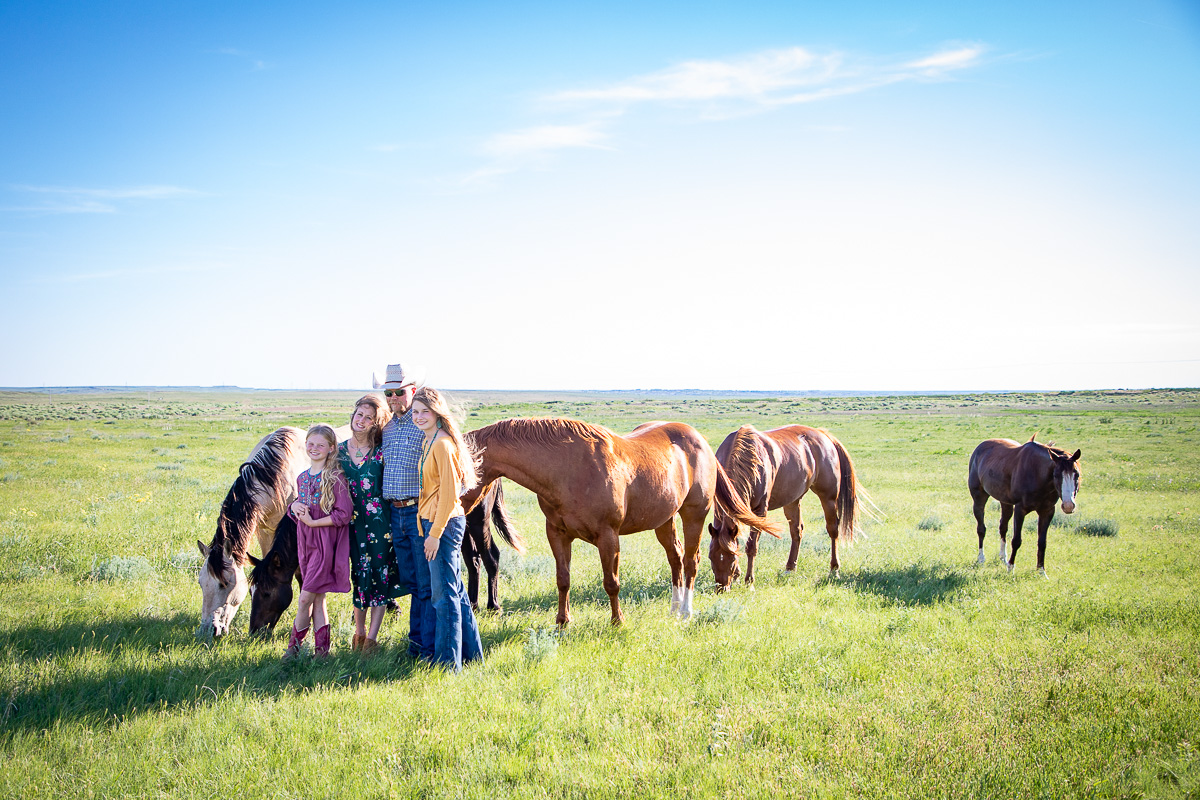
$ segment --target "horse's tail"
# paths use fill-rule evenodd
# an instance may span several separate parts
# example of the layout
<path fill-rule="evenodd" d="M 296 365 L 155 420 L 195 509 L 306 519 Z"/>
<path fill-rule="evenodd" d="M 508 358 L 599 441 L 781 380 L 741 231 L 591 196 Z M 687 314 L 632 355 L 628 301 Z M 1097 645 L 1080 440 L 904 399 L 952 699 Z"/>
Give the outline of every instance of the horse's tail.
<path fill-rule="evenodd" d="M 495 500 L 492 510 L 492 520 L 501 539 L 520 554 L 524 555 L 527 549 L 523 538 L 508 515 L 503 502 L 502 480 L 497 479 L 495 489 Z"/>
<path fill-rule="evenodd" d="M 740 523 L 767 533 L 781 539 L 781 526 L 755 514 L 749 507 L 744 499 L 736 492 L 730 479 L 720 462 L 714 459 L 717 472 L 716 488 L 714 498 L 718 507 L 726 514 Z"/>
<path fill-rule="evenodd" d="M 839 538 L 851 544 L 860 531 L 860 514 L 864 511 L 872 518 L 878 520 L 884 516 L 859 482 L 850 456 L 840 441 L 830 433 L 826 432 L 838 455 L 840 476 L 837 506 L 839 521 L 838 532 Z M 860 503 L 865 504 L 865 509 Z"/>
<path fill-rule="evenodd" d="M 836 437 L 828 435 L 837 453 L 839 461 L 840 480 L 837 499 L 838 525 L 838 538 L 852 544 L 859 526 L 858 483 L 852 460 L 844 447 Z"/>

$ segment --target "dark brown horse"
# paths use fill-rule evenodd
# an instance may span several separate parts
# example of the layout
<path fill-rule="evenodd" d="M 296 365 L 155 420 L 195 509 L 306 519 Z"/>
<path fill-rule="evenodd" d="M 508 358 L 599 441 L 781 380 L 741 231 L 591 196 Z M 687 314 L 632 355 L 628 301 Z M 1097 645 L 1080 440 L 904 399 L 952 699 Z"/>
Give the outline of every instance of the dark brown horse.
<path fill-rule="evenodd" d="M 248 558 L 253 567 L 249 579 L 251 598 L 249 633 L 269 634 L 293 600 L 292 578 L 302 588 L 297 547 L 295 522 L 286 513 L 277 525 L 273 545 L 261 560 L 249 554 Z M 498 480 L 466 516 L 466 529 L 462 546 L 463 561 L 468 573 L 468 592 L 473 608 L 478 608 L 479 565 L 481 561 L 488 575 L 488 609 L 499 611 L 498 591 L 499 549 L 490 533 L 492 522 L 507 545 L 521 553 L 525 553 L 525 542 L 505 511 L 502 483 Z"/>
<path fill-rule="evenodd" d="M 777 526 L 750 512 L 736 494 L 706 440 L 686 423 L 646 422 L 625 438 L 599 426 L 573 420 L 550 418 L 504 420 L 471 433 L 482 458 L 480 486 L 462 498 L 468 508 L 488 483 L 505 476 L 535 493 L 546 519 L 547 537 L 556 562 L 559 597 L 557 624 L 568 625 L 571 551 L 573 539 L 584 539 L 598 548 L 614 625 L 623 620 L 619 599 L 619 536 L 652 529 L 665 550 L 672 570 L 672 612 L 690 618 L 703 523 L 713 503 L 744 524 L 774 531 Z M 675 513 L 679 513 L 684 531 L 682 550 L 675 528 Z"/>
<path fill-rule="evenodd" d="M 995 498 L 1001 505 L 999 558 L 1006 561 L 1006 539 L 1009 520 L 1013 519 L 1013 535 L 1011 552 L 1007 559 L 1009 573 L 1014 567 L 1016 554 L 1022 543 L 1022 528 L 1025 516 L 1032 511 L 1038 514 L 1038 547 L 1037 566 L 1040 573 L 1045 576 L 1044 561 L 1047 531 L 1059 499 L 1065 514 L 1074 513 L 1080 477 L 1078 466 L 1082 451 L 1076 450 L 1073 455 L 1055 447 L 1034 442 L 1035 434 L 1024 445 L 1008 439 L 989 439 L 977 446 L 970 458 L 968 484 L 972 499 L 979 543 L 978 564 L 984 564 L 985 508 L 989 496 Z"/>
<path fill-rule="evenodd" d="M 792 425 L 762 432 L 746 424 L 727 437 L 715 453 L 733 483 L 738 494 L 755 515 L 764 516 L 770 510 L 782 507 L 790 528 L 791 546 L 786 566 L 788 572 L 795 569 L 804 528 L 800 508 L 801 499 L 810 489 L 821 500 L 831 546 L 830 573 L 837 575 L 839 568 L 839 541 L 853 542 L 859 515 L 858 495 L 861 491 L 851 459 L 842 444 L 827 431 L 800 425 Z M 738 522 L 718 508 L 710 525 L 710 559 L 719 591 L 728 590 L 738 575 Z M 761 530 L 752 526 L 747 541 L 745 583 L 753 585 L 755 560 Z"/>

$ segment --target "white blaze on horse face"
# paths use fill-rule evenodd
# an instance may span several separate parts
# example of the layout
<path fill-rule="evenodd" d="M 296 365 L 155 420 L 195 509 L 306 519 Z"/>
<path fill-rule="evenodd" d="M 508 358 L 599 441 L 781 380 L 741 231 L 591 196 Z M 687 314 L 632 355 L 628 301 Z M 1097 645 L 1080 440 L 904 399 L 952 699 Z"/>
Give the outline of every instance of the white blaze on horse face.
<path fill-rule="evenodd" d="M 1074 512 L 1075 508 L 1075 503 L 1074 501 L 1076 489 L 1075 476 L 1070 474 L 1064 473 L 1062 477 L 1061 494 L 1061 502 L 1064 513 L 1070 514 Z"/>
<path fill-rule="evenodd" d="M 237 611 L 248 592 L 248 582 L 243 571 L 235 566 L 231 580 L 227 581 L 224 589 L 208 568 L 207 564 L 201 567 L 198 579 L 202 592 L 202 612 L 200 624 L 202 630 L 211 628 L 214 636 L 219 638 L 227 632 Z"/>

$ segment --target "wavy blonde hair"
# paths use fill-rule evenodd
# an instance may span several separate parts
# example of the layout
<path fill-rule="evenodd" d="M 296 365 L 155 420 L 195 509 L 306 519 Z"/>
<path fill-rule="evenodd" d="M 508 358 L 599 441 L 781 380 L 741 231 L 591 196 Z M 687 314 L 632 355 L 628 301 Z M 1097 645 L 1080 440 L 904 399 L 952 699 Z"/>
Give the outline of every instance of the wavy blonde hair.
<path fill-rule="evenodd" d="M 359 408 L 365 406 L 373 410 L 374 414 L 373 426 L 368 433 L 368 441 L 372 448 L 380 446 L 382 442 L 382 431 L 391 419 L 392 415 L 385 402 L 375 394 L 367 394 L 356 401 L 351 418 L 351 423 Z"/>
<path fill-rule="evenodd" d="M 324 424 L 317 424 L 310 427 L 306 434 L 305 440 L 315 435 L 320 436 L 326 440 L 331 446 L 331 451 L 324 464 L 321 481 L 321 488 L 320 507 L 327 514 L 332 511 L 336 498 L 336 489 L 339 483 L 345 484 L 345 480 L 337 454 L 337 440 L 335 431 L 331 426 Z"/>
<path fill-rule="evenodd" d="M 454 462 L 459 474 L 461 492 L 475 488 L 479 482 L 479 468 L 480 456 L 474 451 L 472 443 L 467 441 L 454 418 L 449 404 L 445 397 L 436 390 L 428 387 L 423 387 L 414 394 L 413 402 L 420 401 L 432 411 L 440 424 L 440 428 L 451 440 L 455 454 Z"/>

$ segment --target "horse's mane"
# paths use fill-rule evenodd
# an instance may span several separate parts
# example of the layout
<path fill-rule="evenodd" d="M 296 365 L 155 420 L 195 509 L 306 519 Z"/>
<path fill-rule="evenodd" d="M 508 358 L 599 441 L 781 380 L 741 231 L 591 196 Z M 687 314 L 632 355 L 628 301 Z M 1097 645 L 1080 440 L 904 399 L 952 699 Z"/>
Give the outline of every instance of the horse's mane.
<path fill-rule="evenodd" d="M 1066 451 L 1056 446 L 1055 445 L 1054 441 L 1044 443 L 1040 442 L 1035 443 L 1038 444 L 1045 448 L 1052 454 L 1061 457 L 1068 457 L 1070 454 Z M 1028 441 L 1028 443 L 1033 443 L 1039 432 L 1035 432 Z"/>
<path fill-rule="evenodd" d="M 533 445 L 546 448 L 553 448 L 572 438 L 595 443 L 611 443 L 615 435 L 601 427 L 577 420 L 562 418 L 514 418 L 497 422 L 471 433 L 478 446 L 484 449 L 490 441 L 503 445 L 516 446 Z"/>
<path fill-rule="evenodd" d="M 757 430 L 751 425 L 747 424 L 739 428 L 735 433 L 727 461 L 723 466 L 739 494 L 745 499 L 749 500 L 755 480 L 764 466 L 757 443 Z"/>
<path fill-rule="evenodd" d="M 245 463 L 240 466 L 238 476 L 233 483 L 222 504 L 208 558 L 209 568 L 214 576 L 221 576 L 230 567 L 229 558 L 236 564 L 243 563 L 256 527 L 264 511 L 257 493 L 264 488 L 281 505 L 290 490 L 287 479 L 287 460 L 294 433 L 291 429 L 279 429 L 268 436 Z"/>

